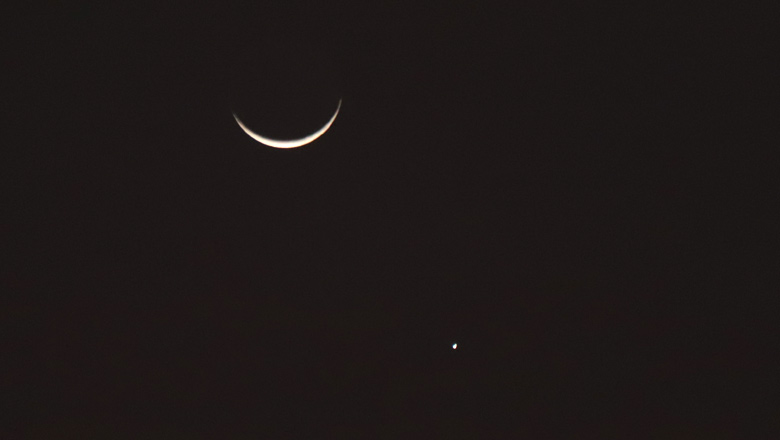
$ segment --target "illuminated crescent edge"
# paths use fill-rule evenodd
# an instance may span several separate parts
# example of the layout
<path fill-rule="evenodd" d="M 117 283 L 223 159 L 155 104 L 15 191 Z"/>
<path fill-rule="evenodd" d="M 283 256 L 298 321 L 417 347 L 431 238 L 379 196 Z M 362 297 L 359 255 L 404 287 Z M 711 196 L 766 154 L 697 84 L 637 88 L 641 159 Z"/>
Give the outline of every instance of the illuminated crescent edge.
<path fill-rule="evenodd" d="M 336 111 L 327 123 L 321 128 L 315 132 L 303 138 L 291 140 L 281 140 L 268 138 L 255 133 L 245 126 L 235 113 L 233 113 L 234 118 L 240 127 L 244 132 L 255 140 L 265 145 L 276 148 L 294 148 L 302 146 L 312 142 L 321 136 L 328 130 L 335 120 L 339 112 L 342 101 L 340 98 Z"/>

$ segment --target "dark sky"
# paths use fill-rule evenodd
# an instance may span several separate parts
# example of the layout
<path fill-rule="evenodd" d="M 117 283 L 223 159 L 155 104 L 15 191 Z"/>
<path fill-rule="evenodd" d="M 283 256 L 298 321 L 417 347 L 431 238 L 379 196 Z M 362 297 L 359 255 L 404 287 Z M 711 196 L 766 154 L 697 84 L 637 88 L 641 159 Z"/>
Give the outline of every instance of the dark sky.
<path fill-rule="evenodd" d="M 348 0 L 195 4 L 62 5 L 16 13 L 5 63 L 10 66 L 4 122 L 11 130 L 2 147 L 2 291 L 3 366 L 0 370 L 0 427 L 12 438 L 380 438 L 730 438 L 743 428 L 742 411 L 777 420 L 777 411 L 758 403 L 769 384 L 766 359 L 778 261 L 770 207 L 777 203 L 776 136 L 776 73 L 767 68 L 778 49 L 768 11 L 718 11 L 641 2 L 634 5 L 571 5 L 560 2 L 354 2 Z M 238 110 L 268 135 L 303 136 L 328 119 L 340 97 L 344 102 L 333 126 L 318 141 L 295 150 L 277 150 L 255 143 L 238 128 L 231 113 Z"/>

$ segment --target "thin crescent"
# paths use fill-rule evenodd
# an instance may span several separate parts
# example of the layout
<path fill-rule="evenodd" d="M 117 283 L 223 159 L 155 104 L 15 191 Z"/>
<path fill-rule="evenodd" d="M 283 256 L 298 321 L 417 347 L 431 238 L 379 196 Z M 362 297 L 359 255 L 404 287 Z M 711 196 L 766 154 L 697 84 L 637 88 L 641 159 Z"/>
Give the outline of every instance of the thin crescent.
<path fill-rule="evenodd" d="M 327 123 L 321 128 L 315 132 L 303 138 L 291 140 L 281 140 L 268 138 L 257 134 L 244 125 L 235 113 L 233 113 L 234 118 L 240 127 L 244 132 L 255 140 L 265 145 L 276 148 L 294 148 L 302 146 L 312 142 L 321 136 L 328 130 L 335 120 L 339 112 L 342 101 L 340 98 L 336 111 Z"/>

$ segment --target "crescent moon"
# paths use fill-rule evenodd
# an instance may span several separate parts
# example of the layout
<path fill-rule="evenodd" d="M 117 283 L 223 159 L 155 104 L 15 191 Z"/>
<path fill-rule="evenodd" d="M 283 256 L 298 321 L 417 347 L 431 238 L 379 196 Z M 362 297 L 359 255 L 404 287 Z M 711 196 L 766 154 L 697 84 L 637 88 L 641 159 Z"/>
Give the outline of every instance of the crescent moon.
<path fill-rule="evenodd" d="M 315 132 L 303 138 L 291 140 L 282 140 L 274 139 L 262 136 L 254 132 L 244 125 L 235 113 L 233 113 L 234 118 L 240 127 L 244 132 L 255 140 L 265 145 L 276 148 L 281 148 L 286 149 L 299 147 L 308 144 L 312 142 L 324 134 L 328 130 L 335 120 L 339 112 L 342 101 L 340 98 L 336 111 L 327 123 L 321 128 Z"/>

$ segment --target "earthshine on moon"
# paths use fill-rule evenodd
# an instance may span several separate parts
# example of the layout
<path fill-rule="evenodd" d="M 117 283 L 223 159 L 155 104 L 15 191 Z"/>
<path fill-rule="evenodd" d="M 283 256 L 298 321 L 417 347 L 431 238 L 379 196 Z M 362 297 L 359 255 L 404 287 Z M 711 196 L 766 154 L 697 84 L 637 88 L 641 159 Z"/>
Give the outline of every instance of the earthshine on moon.
<path fill-rule="evenodd" d="M 255 140 L 265 145 L 276 148 L 281 148 L 286 149 L 299 147 L 308 144 L 312 142 L 324 134 L 328 130 L 335 120 L 339 112 L 342 100 L 340 98 L 335 112 L 328 122 L 321 128 L 315 132 L 305 137 L 291 140 L 281 140 L 268 138 L 255 133 L 243 124 L 242 122 L 234 112 L 233 114 L 234 118 L 240 127 L 244 132 Z"/>

